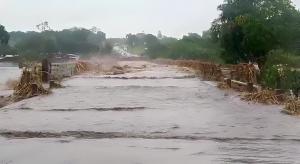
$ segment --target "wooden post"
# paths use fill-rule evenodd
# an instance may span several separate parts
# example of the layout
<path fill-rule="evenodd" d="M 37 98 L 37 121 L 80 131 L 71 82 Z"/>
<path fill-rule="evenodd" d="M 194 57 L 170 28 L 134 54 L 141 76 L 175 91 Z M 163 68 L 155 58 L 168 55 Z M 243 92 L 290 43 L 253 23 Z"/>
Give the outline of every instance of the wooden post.
<path fill-rule="evenodd" d="M 32 92 L 33 90 L 32 95 L 37 95 L 38 93 L 38 85 L 34 83 L 32 85 L 31 83 L 32 90 Z"/>
<path fill-rule="evenodd" d="M 254 91 L 254 87 L 252 82 L 248 82 L 250 83 L 247 83 L 247 91 L 249 92 L 253 92 Z"/>
<path fill-rule="evenodd" d="M 217 70 L 216 78 L 217 76 L 216 80 L 218 81 L 221 81 L 223 77 L 222 71 L 219 67 Z"/>
<path fill-rule="evenodd" d="M 50 64 L 48 60 L 46 59 L 45 58 L 42 62 L 42 82 L 47 83 L 48 83 L 50 78 L 49 79 L 50 75 L 49 77 L 50 71 Z"/>
<path fill-rule="evenodd" d="M 232 88 L 232 83 L 231 79 L 227 79 L 225 80 L 227 85 L 231 88 Z"/>
<path fill-rule="evenodd" d="M 297 92 L 295 94 L 297 98 L 300 98 L 300 87 L 298 87 L 295 92 Z"/>
<path fill-rule="evenodd" d="M 281 89 L 276 89 L 275 92 L 275 94 L 278 100 L 280 101 L 284 101 L 284 100 L 285 94 L 284 96 L 285 92 L 285 91 Z"/>
<path fill-rule="evenodd" d="M 51 88 L 55 88 L 55 81 L 54 80 L 50 80 L 49 87 Z"/>

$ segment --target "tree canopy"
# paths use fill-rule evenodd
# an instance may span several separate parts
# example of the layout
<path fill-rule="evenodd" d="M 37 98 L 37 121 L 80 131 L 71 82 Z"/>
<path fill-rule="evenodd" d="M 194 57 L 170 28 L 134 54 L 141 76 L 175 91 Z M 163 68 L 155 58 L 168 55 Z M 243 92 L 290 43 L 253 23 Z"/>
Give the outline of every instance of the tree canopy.
<path fill-rule="evenodd" d="M 9 40 L 10 36 L 8 32 L 6 31 L 4 26 L 2 25 L 0 25 L 0 55 L 4 55 L 9 54 L 13 51 L 12 50 L 8 45 Z"/>
<path fill-rule="evenodd" d="M 8 44 L 9 38 L 10 37 L 8 32 L 6 31 L 4 26 L 2 25 L 0 25 L 0 45 L 7 45 Z"/>
<path fill-rule="evenodd" d="M 106 41 L 106 34 L 100 31 L 90 30 L 82 28 L 70 28 L 72 29 L 67 29 L 60 31 L 53 31 L 31 32 L 10 32 L 11 37 L 9 41 L 10 46 L 14 47 L 18 52 L 22 56 L 33 56 L 40 57 L 46 54 L 51 53 L 59 53 L 57 52 L 64 53 L 82 54 L 97 53 L 110 53 L 111 49 L 112 49 L 110 45 Z"/>
<path fill-rule="evenodd" d="M 199 59 L 220 62 L 219 53 L 220 50 L 219 45 L 213 42 L 210 31 L 205 31 L 202 36 L 196 33 L 190 33 L 182 38 L 183 39 L 178 39 L 170 37 L 163 36 L 157 37 L 151 34 L 146 34 L 142 33 L 136 34 L 128 34 L 126 38 L 126 43 L 129 50 L 133 53 L 138 53 L 146 56 L 152 58 L 161 58 L 184 59 Z"/>
<path fill-rule="evenodd" d="M 287 49 L 291 49 L 292 46 L 300 36 L 300 29 L 298 28 L 300 23 L 300 14 L 293 4 L 290 0 L 225 0 L 218 8 L 221 12 L 220 17 L 214 21 L 211 30 L 215 39 L 220 41 L 222 48 L 224 48 L 223 57 L 226 62 L 233 63 L 253 61 L 254 62 L 264 63 L 267 54 L 270 50 L 278 48 Z"/>

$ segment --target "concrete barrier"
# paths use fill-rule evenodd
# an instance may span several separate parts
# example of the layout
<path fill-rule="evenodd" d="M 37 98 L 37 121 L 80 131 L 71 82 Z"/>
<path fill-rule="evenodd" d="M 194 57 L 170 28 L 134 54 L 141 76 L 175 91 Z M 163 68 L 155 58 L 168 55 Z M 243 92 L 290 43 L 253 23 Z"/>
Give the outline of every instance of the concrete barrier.
<path fill-rule="evenodd" d="M 70 63 L 51 63 L 51 79 L 53 79 L 57 80 L 61 79 L 75 75 L 75 73 L 76 63 L 72 62 L 68 62 Z"/>

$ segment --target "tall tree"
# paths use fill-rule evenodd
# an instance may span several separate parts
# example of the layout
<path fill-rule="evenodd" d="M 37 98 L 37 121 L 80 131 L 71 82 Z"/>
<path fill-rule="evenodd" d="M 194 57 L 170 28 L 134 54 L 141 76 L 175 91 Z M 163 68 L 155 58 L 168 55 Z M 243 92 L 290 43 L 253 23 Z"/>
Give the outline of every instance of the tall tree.
<path fill-rule="evenodd" d="M 7 45 L 10 37 L 8 32 L 6 31 L 4 26 L 2 25 L 0 25 L 0 45 Z"/>
<path fill-rule="evenodd" d="M 136 35 L 132 34 L 127 34 L 126 37 L 126 44 L 131 47 L 134 47 L 135 46 L 137 42 L 137 38 Z"/>
<path fill-rule="evenodd" d="M 224 0 L 224 3 L 217 8 L 221 11 L 220 17 L 214 21 L 211 30 L 214 34 L 214 38 L 220 41 L 221 45 L 224 49 L 223 58 L 230 63 L 237 63 L 242 61 L 246 62 L 251 61 L 257 62 L 261 65 L 263 65 L 267 54 L 271 49 L 278 48 L 288 48 L 289 45 L 294 42 L 296 38 L 295 33 L 299 34 L 300 30 L 296 28 L 300 21 L 299 11 L 297 11 L 290 0 Z"/>

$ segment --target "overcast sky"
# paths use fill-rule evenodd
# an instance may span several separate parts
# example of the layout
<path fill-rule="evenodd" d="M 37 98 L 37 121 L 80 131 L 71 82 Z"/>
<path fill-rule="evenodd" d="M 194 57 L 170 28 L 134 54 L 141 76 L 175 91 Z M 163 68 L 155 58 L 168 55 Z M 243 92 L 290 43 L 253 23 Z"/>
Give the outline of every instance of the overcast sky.
<path fill-rule="evenodd" d="M 70 28 L 75 26 L 89 28 L 96 26 L 106 33 L 108 37 L 123 37 L 128 33 L 134 33 L 143 32 L 156 34 L 160 29 L 164 35 L 179 37 L 187 33 L 192 32 L 200 33 L 209 28 L 211 23 L 218 15 L 217 6 L 223 2 L 223 0 L 0 0 L 0 24 L 4 25 L 8 31 L 17 31 L 15 30 L 25 31 L 36 30 L 35 25 L 47 20 L 51 28 L 55 30 L 60 30 L 66 28 Z M 300 0 L 293 0 L 297 7 L 300 8 Z"/>

